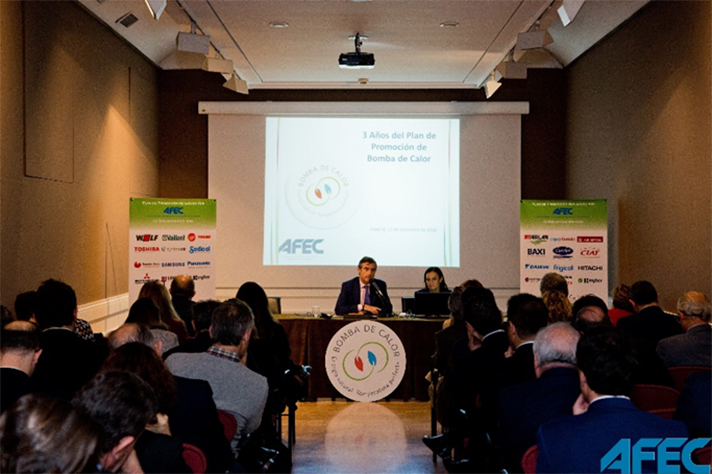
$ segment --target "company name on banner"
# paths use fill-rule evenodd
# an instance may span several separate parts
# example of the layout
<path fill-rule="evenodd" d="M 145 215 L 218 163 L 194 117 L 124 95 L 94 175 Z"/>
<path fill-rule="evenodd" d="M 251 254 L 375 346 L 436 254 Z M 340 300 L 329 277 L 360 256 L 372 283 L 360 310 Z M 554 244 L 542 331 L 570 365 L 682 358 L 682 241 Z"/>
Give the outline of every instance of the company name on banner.
<path fill-rule="evenodd" d="M 357 401 L 378 401 L 390 395 L 402 381 L 406 367 L 406 356 L 402 342 L 396 333 L 389 327 L 381 323 L 365 320 L 354 322 L 342 328 L 332 338 L 326 350 L 326 371 L 333 386 L 345 397 Z"/>

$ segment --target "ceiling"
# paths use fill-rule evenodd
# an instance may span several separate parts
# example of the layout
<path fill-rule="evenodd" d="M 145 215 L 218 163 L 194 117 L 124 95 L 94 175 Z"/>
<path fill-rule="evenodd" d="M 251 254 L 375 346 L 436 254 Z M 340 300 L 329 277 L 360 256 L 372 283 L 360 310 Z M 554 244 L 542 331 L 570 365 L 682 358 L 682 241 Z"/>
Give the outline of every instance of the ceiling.
<path fill-rule="evenodd" d="M 76 0 L 162 69 L 200 69 L 204 55 L 176 52 L 176 37 L 179 32 L 190 32 L 193 20 L 199 32 L 211 37 L 211 56 L 233 60 L 235 73 L 252 89 L 347 89 L 351 88 L 426 89 L 480 88 L 495 67 L 507 57 L 516 44 L 518 33 L 529 31 L 538 19 L 542 28 L 547 28 L 554 41 L 544 49 L 514 52 L 514 59 L 530 67 L 564 67 L 637 12 L 649 0 L 586 0 L 571 24 L 564 28 L 556 11 L 563 0 L 177 0 L 168 0 L 165 10 L 158 20 L 153 19 L 144 0 Z M 373 69 L 341 69 L 338 65 L 339 54 L 354 51 L 354 41 L 348 38 L 358 32 L 369 37 L 363 41 L 362 51 L 375 54 L 376 63 Z M 130 12 L 139 20 L 127 28 L 116 20 Z M 269 25 L 276 22 L 287 23 L 288 27 L 277 28 Z M 458 26 L 439 26 L 450 22 Z M 359 79 L 368 79 L 365 85 Z"/>

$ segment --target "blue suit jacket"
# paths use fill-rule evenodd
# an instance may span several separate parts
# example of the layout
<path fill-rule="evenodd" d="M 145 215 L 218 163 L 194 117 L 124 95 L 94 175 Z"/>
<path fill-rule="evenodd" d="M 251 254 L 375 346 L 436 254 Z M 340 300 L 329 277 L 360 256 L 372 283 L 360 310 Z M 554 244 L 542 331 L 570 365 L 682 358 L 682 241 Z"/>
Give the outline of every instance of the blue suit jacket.
<path fill-rule="evenodd" d="M 335 312 L 338 316 L 358 312 L 358 304 L 360 304 L 360 281 L 358 276 L 353 279 L 343 282 L 340 294 L 336 303 Z M 385 281 L 378 279 L 373 279 L 370 285 L 370 295 L 371 305 L 381 308 L 381 314 L 388 314 L 392 313 L 392 306 L 387 291 L 387 285 Z M 379 296 L 374 286 L 375 281 L 383 295 L 383 299 Z"/>
<path fill-rule="evenodd" d="M 631 446 L 641 438 L 688 437 L 688 431 L 683 423 L 665 419 L 655 414 L 639 411 L 629 399 L 611 398 L 593 402 L 585 414 L 565 417 L 542 425 L 537 434 L 537 444 L 539 451 L 536 473 L 594 473 L 601 472 L 600 459 L 617 443 L 623 438 L 631 439 Z M 642 472 L 656 472 L 657 461 L 642 464 Z"/>

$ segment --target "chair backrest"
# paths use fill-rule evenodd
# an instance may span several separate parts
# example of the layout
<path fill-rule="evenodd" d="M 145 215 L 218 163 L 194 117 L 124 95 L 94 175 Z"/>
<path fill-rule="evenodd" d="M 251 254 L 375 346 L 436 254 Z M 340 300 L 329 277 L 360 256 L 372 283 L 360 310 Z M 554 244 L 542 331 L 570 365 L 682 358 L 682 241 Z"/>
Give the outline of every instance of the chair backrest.
<path fill-rule="evenodd" d="M 197 447 L 191 444 L 183 443 L 183 449 L 182 456 L 185 462 L 194 474 L 204 474 L 207 470 L 207 461 L 203 452 Z"/>
<path fill-rule="evenodd" d="M 643 411 L 649 411 L 653 410 L 675 408 L 679 398 L 679 392 L 672 388 L 664 386 L 643 384 L 635 384 L 630 395 L 631 400 L 637 408 Z"/>
<path fill-rule="evenodd" d="M 521 464 L 522 464 L 523 472 L 526 474 L 535 474 L 538 454 L 538 446 L 534 445 L 527 449 L 527 450 L 522 457 Z"/>
<path fill-rule="evenodd" d="M 218 414 L 218 417 L 224 428 L 224 433 L 228 441 L 232 441 L 237 432 L 238 428 L 237 420 L 235 418 L 232 414 L 226 411 L 222 410 L 217 410 Z"/>
<path fill-rule="evenodd" d="M 271 313 L 274 314 L 281 314 L 281 297 L 270 297 L 272 296 L 268 297 L 268 307 Z"/>
<path fill-rule="evenodd" d="M 656 414 L 662 417 L 663 418 L 672 420 L 675 412 L 675 408 L 665 408 L 661 409 L 653 409 L 648 411 L 651 413 Z"/>
<path fill-rule="evenodd" d="M 704 366 L 681 366 L 677 367 L 669 367 L 668 369 L 673 379 L 674 383 L 676 389 L 681 392 L 689 375 L 700 372 L 704 371 L 708 371 L 712 370 L 712 367 Z"/>
<path fill-rule="evenodd" d="M 707 446 L 705 447 L 696 449 L 693 453 L 692 457 L 696 464 L 704 466 L 708 466 L 712 464 L 712 446 Z"/>

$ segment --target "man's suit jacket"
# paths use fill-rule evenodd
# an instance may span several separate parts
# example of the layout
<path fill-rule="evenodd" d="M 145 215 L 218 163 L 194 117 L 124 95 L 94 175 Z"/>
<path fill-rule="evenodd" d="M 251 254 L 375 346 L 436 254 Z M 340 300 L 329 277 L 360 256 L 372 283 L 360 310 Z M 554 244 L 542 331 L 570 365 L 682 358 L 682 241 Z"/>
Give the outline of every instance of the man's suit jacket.
<path fill-rule="evenodd" d="M 699 324 L 688 329 L 685 333 L 660 340 L 657 346 L 657 353 L 667 367 L 686 366 L 703 366 L 710 367 L 712 364 L 712 327 L 708 324 Z"/>
<path fill-rule="evenodd" d="M 679 398 L 677 407 L 674 415 L 674 419 L 681 421 L 687 426 L 691 437 L 710 437 L 712 433 L 712 370 L 699 373 L 693 374 L 688 377 Z"/>
<path fill-rule="evenodd" d="M 174 436 L 170 436 L 162 434 L 158 434 L 145 430 L 139 437 L 134 447 L 143 471 L 147 473 L 192 473 L 191 469 L 187 466 L 182 456 L 183 447 L 181 438 Z"/>
<path fill-rule="evenodd" d="M 572 408 L 580 393 L 579 376 L 576 368 L 556 367 L 544 371 L 538 379 L 531 380 L 502 390 L 499 395 L 499 438 L 497 442 L 497 449 L 502 465 L 510 472 L 522 472 L 521 459 L 525 451 L 536 443 L 537 430 L 543 424 L 572 414 Z"/>
<path fill-rule="evenodd" d="M 601 472 L 601 458 L 620 440 L 626 438 L 631 440 L 631 446 L 641 438 L 662 438 L 671 437 L 686 438 L 689 432 L 683 423 L 662 418 L 658 415 L 638 410 L 628 398 L 608 398 L 592 402 L 586 413 L 566 417 L 542 425 L 537 434 L 537 444 L 539 451 L 536 473 L 588 473 Z M 643 463 L 641 472 L 657 472 L 657 461 Z"/>
<path fill-rule="evenodd" d="M 361 286 L 359 276 L 342 283 L 341 291 L 336 303 L 335 309 L 335 313 L 339 315 L 343 315 L 351 313 L 357 313 L 360 302 Z M 373 279 L 369 287 L 371 305 L 382 309 L 381 314 L 388 314 L 392 313 L 392 305 L 388 295 L 386 282 L 379 279 Z M 374 283 L 377 285 L 383 295 L 383 299 L 378 295 Z"/>
<path fill-rule="evenodd" d="M 13 405 L 15 401 L 24 395 L 31 392 L 32 383 L 29 376 L 23 371 L 19 369 L 11 367 L 0 368 L 0 414 Z"/>
<path fill-rule="evenodd" d="M 533 343 L 526 343 L 521 345 L 514 351 L 513 355 L 504 361 L 505 385 L 508 386 L 515 385 L 527 381 L 535 380 L 536 376 L 534 366 Z"/>
<path fill-rule="evenodd" d="M 637 341 L 639 346 L 646 348 L 650 346 L 654 349 L 660 340 L 669 337 L 680 334 L 682 330 L 680 325 L 672 315 L 666 313 L 658 306 L 650 306 L 643 309 L 638 313 L 622 318 L 618 320 L 617 327 L 626 333 Z"/>

